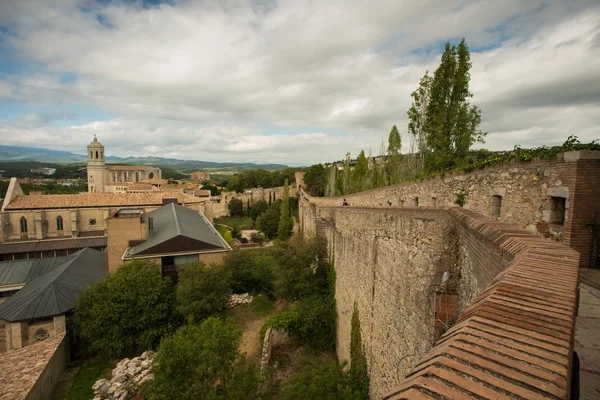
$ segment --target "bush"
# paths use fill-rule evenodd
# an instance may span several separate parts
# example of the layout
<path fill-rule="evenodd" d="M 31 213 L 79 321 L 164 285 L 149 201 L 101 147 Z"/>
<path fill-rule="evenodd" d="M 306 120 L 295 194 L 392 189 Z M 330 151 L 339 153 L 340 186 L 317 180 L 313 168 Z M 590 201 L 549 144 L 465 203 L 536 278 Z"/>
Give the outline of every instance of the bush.
<path fill-rule="evenodd" d="M 230 319 L 225 321 L 212 317 L 207 319 L 199 325 L 187 325 L 178 330 L 174 336 L 163 340 L 160 345 L 153 364 L 154 379 L 148 391 L 149 400 L 191 399 L 255 399 L 258 395 L 258 376 L 256 368 L 245 361 L 238 351 L 241 336 L 241 332 Z"/>
<path fill-rule="evenodd" d="M 262 292 L 272 298 L 274 297 L 273 284 L 274 279 L 273 272 L 277 265 L 276 260 L 270 255 L 254 255 L 253 260 L 254 267 L 253 270 L 253 279 L 255 283 L 255 290 Z"/>
<path fill-rule="evenodd" d="M 229 203 L 228 206 L 230 216 L 234 217 L 237 216 L 242 216 L 244 215 L 243 204 L 241 200 L 236 198 L 232 198 Z"/>
<path fill-rule="evenodd" d="M 266 242 L 266 238 L 265 235 L 259 232 L 253 232 L 250 237 L 250 240 L 255 243 L 259 243 L 261 246 Z"/>
<path fill-rule="evenodd" d="M 349 375 L 343 371 L 343 366 L 336 361 L 333 361 L 324 365 L 312 364 L 307 365 L 294 379 L 292 384 L 283 391 L 283 400 L 327 400 L 331 399 L 352 400 L 357 400 L 361 399 L 360 394 L 353 392 Z"/>
<path fill-rule="evenodd" d="M 226 227 L 222 225 L 220 227 L 219 225 L 218 231 L 219 233 L 227 243 L 231 246 L 233 245 L 233 239 L 230 230 Z"/>
<path fill-rule="evenodd" d="M 89 286 L 78 296 L 73 309 L 73 318 L 75 333 L 82 338 L 87 347 L 85 352 L 90 354 L 97 353 L 107 356 L 118 357 L 130 352 L 139 352 L 156 347 L 163 336 L 171 334 L 180 322 L 180 317 L 175 311 L 175 298 L 171 280 L 162 276 L 158 267 L 150 262 L 136 260 L 123 265 L 115 272 L 105 279 Z"/>
<path fill-rule="evenodd" d="M 292 334 L 296 334 L 300 326 L 300 318 L 298 312 L 295 310 L 290 310 L 288 311 L 283 311 L 270 317 L 263 325 L 261 328 L 260 335 L 261 342 L 263 341 L 267 329 L 270 327 L 274 329 L 282 330 L 288 333 Z"/>
<path fill-rule="evenodd" d="M 210 268 L 199 262 L 184 265 L 179 268 L 179 281 L 176 290 L 176 294 L 178 305 L 178 311 L 185 317 L 189 319 L 192 318 L 196 321 L 200 321 L 210 316 L 215 315 L 227 307 L 231 292 L 230 279 L 229 275 L 223 267 L 214 265 Z"/>

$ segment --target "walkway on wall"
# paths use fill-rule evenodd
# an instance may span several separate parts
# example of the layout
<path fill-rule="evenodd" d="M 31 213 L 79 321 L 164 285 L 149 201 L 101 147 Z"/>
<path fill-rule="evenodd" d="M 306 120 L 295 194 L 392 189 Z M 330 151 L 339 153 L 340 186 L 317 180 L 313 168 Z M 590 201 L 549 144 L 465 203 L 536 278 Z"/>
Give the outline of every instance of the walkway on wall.
<path fill-rule="evenodd" d="M 594 400 L 600 398 L 600 290 L 581 282 L 580 287 L 579 312 L 576 321 L 575 350 L 578 354 L 580 362 L 580 400 Z"/>

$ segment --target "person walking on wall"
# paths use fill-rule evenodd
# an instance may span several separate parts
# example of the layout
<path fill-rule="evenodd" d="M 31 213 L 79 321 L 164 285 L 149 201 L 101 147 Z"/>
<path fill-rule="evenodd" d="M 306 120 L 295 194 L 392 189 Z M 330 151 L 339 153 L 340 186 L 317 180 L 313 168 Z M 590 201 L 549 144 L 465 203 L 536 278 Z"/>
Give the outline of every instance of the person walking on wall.
<path fill-rule="evenodd" d="M 349 206 L 349 205 L 345 198 L 343 200 L 343 204 L 341 205 L 345 206 Z"/>

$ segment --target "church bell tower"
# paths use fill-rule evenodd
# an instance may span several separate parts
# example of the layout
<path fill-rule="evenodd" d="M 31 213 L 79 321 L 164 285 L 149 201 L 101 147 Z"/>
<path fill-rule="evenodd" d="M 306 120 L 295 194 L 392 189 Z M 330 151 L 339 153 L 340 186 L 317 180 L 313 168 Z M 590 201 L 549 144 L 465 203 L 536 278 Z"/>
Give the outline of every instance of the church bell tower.
<path fill-rule="evenodd" d="M 94 135 L 94 139 L 87 147 L 87 168 L 88 190 L 89 193 L 100 193 L 104 192 L 104 180 L 106 168 L 105 166 L 104 151 L 104 147 L 97 139 L 96 135 Z"/>

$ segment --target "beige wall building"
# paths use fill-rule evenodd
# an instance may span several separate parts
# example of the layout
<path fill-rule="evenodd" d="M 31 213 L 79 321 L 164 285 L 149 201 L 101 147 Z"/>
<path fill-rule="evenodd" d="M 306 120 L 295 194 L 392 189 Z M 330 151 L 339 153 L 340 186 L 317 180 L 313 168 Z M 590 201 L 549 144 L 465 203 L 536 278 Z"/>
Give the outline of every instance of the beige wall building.
<path fill-rule="evenodd" d="M 144 182 L 157 187 L 167 183 L 161 176 L 161 170 L 150 166 L 108 165 L 105 164 L 105 148 L 94 136 L 94 140 L 87 146 L 87 155 L 88 159 L 87 163 L 88 193 L 122 193 L 127 191 L 128 185 Z"/>

